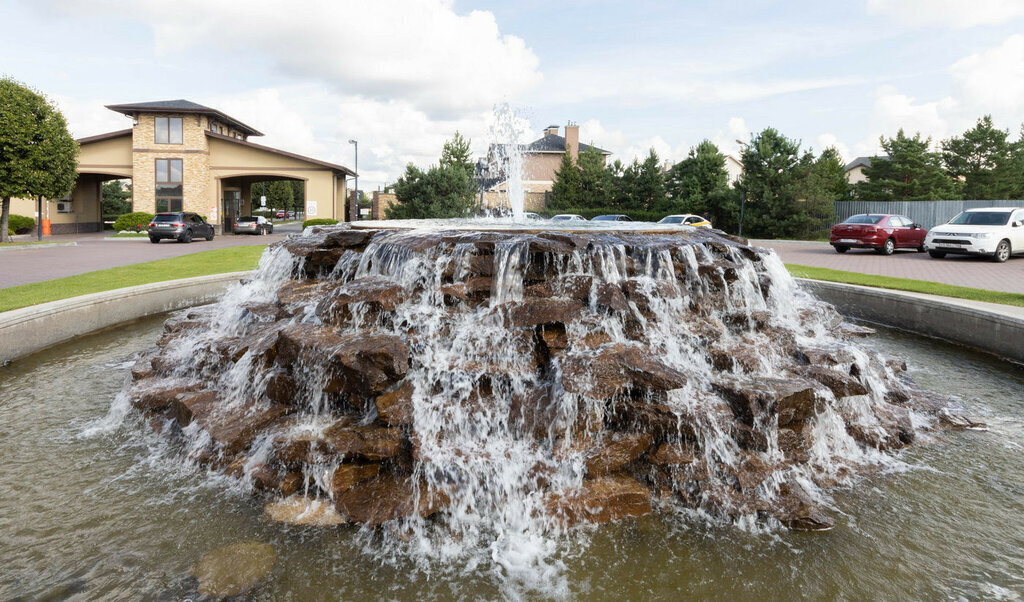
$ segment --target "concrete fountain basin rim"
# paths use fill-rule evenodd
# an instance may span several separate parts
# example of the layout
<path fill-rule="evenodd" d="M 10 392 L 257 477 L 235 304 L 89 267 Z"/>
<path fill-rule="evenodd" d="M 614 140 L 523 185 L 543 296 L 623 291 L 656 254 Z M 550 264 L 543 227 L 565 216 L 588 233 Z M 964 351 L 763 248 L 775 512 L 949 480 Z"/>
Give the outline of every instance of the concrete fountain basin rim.
<path fill-rule="evenodd" d="M 647 222 L 581 222 L 569 223 L 546 221 L 536 224 L 503 220 L 468 219 L 436 220 L 424 219 L 422 220 L 370 220 L 349 223 L 350 227 L 361 230 L 398 230 L 499 232 L 510 234 L 534 234 L 554 232 L 581 233 L 606 232 L 620 232 L 632 234 L 650 234 L 654 235 L 675 234 L 702 234 L 712 232 L 721 235 L 726 234 L 721 231 L 695 228 L 670 224 L 658 224 Z"/>

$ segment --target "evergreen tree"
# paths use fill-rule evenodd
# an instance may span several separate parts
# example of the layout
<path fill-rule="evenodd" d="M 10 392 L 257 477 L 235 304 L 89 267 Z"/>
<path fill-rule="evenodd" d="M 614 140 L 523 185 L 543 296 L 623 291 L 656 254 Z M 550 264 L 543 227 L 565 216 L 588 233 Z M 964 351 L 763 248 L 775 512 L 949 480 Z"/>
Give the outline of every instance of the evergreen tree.
<path fill-rule="evenodd" d="M 728 195 L 728 173 L 725 169 L 725 158 L 711 141 L 705 140 L 695 147 L 691 148 L 686 158 L 672 166 L 666 175 L 666 200 L 653 208 L 658 211 L 675 214 L 683 213 L 704 214 L 711 210 L 712 202 Z"/>
<path fill-rule="evenodd" d="M 789 222 L 787 235 L 803 239 L 824 235 L 835 220 L 835 201 L 846 198 L 849 188 L 842 160 L 835 148 L 827 148 L 816 160 L 811 152 L 805 153 L 801 159 L 795 187 L 796 207 Z"/>
<path fill-rule="evenodd" d="M 741 157 L 744 173 L 736 185 L 746 196 L 746 209 L 743 226 L 745 235 L 761 237 L 786 237 L 796 220 L 793 215 L 797 212 L 796 184 L 800 176 L 799 142 L 783 137 L 775 128 L 767 128 L 752 139 L 751 143 L 744 148 Z"/>
<path fill-rule="evenodd" d="M 453 166 L 445 167 L 431 167 L 426 172 L 409 163 L 403 176 L 398 179 L 394 186 L 397 202 L 386 209 L 386 218 L 391 219 L 418 219 L 467 217 L 476 203 L 471 189 L 467 188 L 467 182 L 472 186 L 472 180 L 461 167 Z"/>
<path fill-rule="evenodd" d="M 289 208 L 290 210 L 301 211 L 305 206 L 305 186 L 306 182 L 302 180 L 290 180 L 289 183 L 291 184 L 293 193 L 293 206 Z"/>
<path fill-rule="evenodd" d="M 125 186 L 121 180 L 113 180 L 102 183 L 101 188 L 101 211 L 104 220 L 112 220 L 121 215 L 131 211 L 131 192 L 130 185 Z"/>
<path fill-rule="evenodd" d="M 474 174 L 474 163 L 471 156 L 470 141 L 465 139 L 457 130 L 451 139 L 445 142 L 443 146 L 439 162 L 440 168 L 459 167 L 463 169 L 471 176 Z"/>
<path fill-rule="evenodd" d="M 654 206 L 665 203 L 665 176 L 661 169 L 660 159 L 652 147 L 643 163 L 636 159 L 622 171 L 618 186 L 613 187 L 616 192 L 615 197 L 611 199 L 612 204 L 623 210 L 649 210 Z"/>
<path fill-rule="evenodd" d="M 583 195 L 581 171 L 573 160 L 570 154 L 567 152 L 563 154 L 559 168 L 555 171 L 551 197 L 551 208 L 556 209 L 580 208 Z"/>
<path fill-rule="evenodd" d="M 962 193 L 964 198 L 975 200 L 1001 200 L 1010 198 L 1014 175 L 1010 167 L 1011 145 L 1008 140 L 1009 132 L 995 128 L 992 123 L 991 116 L 987 115 L 978 120 L 975 127 L 965 132 L 961 136 L 942 141 L 942 160 L 948 174 L 955 180 L 963 182 Z"/>
<path fill-rule="evenodd" d="M 294 206 L 294 193 L 291 181 L 285 180 L 279 180 L 268 182 L 266 190 L 267 202 L 268 208 L 283 210 L 292 210 Z"/>
<path fill-rule="evenodd" d="M 880 137 L 881 145 L 888 158 L 875 157 L 863 171 L 868 180 L 858 183 L 854 188 L 855 197 L 864 201 L 908 201 L 931 200 L 953 200 L 961 198 L 954 181 L 948 177 L 942 166 L 939 154 L 928 150 L 932 139 L 921 139 L 920 132 L 909 138 L 901 128 L 895 138 Z"/>
<path fill-rule="evenodd" d="M 580 173 L 580 188 L 579 207 L 588 208 L 599 208 L 608 206 L 610 195 L 610 186 L 609 175 L 605 168 L 603 155 L 594 147 L 590 147 L 579 152 L 578 166 Z"/>
<path fill-rule="evenodd" d="M 13 80 L 5 78 L 0 80 L 0 200 L 0 241 L 8 241 L 8 223 L 11 198 L 31 198 L 39 196 L 50 199 L 61 198 L 71 192 L 77 176 L 77 143 L 70 135 L 63 115 L 42 96 Z"/>

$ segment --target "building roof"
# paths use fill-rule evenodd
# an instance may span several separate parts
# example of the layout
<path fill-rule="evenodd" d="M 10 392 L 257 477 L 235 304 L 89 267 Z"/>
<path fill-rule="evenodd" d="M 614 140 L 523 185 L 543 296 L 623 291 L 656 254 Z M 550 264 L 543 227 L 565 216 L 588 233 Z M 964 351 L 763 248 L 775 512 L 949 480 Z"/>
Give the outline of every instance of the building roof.
<path fill-rule="evenodd" d="M 97 142 L 116 138 L 124 136 L 128 136 L 132 135 L 132 128 L 122 130 L 76 139 L 79 144 L 83 144 Z"/>
<path fill-rule="evenodd" d="M 564 137 L 556 134 L 549 134 L 522 147 L 525 152 L 539 152 L 537 153 L 551 152 L 564 153 L 566 150 L 566 141 Z M 612 153 L 608 151 L 582 143 L 579 143 L 579 152 L 587 150 L 593 149 L 604 155 L 611 155 Z"/>
<path fill-rule="evenodd" d="M 158 101 L 112 105 L 105 105 L 108 109 L 134 117 L 140 113 L 175 113 L 198 114 L 213 116 L 219 120 L 236 128 L 249 136 L 262 136 L 263 134 L 254 128 L 215 109 L 183 99 Z"/>
<path fill-rule="evenodd" d="M 870 167 L 872 159 L 888 159 L 888 156 L 863 156 L 855 159 L 844 167 L 844 171 L 849 171 L 858 167 Z"/>
<path fill-rule="evenodd" d="M 241 145 L 295 159 L 304 161 L 324 167 L 353 177 L 358 176 L 356 172 L 344 166 L 331 163 L 319 160 L 274 148 L 245 141 L 229 136 L 206 130 L 204 134 L 208 137 Z"/>

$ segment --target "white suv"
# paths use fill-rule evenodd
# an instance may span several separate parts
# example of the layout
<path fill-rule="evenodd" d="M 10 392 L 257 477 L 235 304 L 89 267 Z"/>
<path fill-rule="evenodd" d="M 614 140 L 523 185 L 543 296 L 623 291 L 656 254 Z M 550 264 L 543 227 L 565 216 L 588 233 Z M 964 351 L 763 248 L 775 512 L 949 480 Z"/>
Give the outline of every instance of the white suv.
<path fill-rule="evenodd" d="M 1013 254 L 1024 254 L 1024 208 L 988 208 L 970 209 L 962 212 L 945 224 L 935 227 L 929 231 L 923 245 L 932 258 L 943 258 L 947 254 L 959 254 L 990 255 L 995 262 L 1004 262 Z"/>

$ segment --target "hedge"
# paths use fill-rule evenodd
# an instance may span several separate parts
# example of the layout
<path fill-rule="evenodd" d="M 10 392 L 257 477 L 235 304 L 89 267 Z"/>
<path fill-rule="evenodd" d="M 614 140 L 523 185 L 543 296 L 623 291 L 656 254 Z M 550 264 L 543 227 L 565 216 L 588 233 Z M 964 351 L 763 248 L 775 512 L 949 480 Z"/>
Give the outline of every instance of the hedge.
<path fill-rule="evenodd" d="M 305 228 L 309 226 L 328 225 L 335 225 L 339 223 L 339 221 L 335 219 L 325 218 L 315 218 L 303 221 L 302 227 Z"/>
<path fill-rule="evenodd" d="M 276 211 L 268 210 L 258 210 L 256 211 L 252 211 L 252 216 L 263 217 L 268 219 L 272 219 L 276 217 Z"/>
<path fill-rule="evenodd" d="M 599 215 L 616 214 L 623 214 L 629 216 L 633 221 L 650 222 L 656 222 L 670 214 L 666 213 L 640 210 L 630 210 L 612 207 L 604 208 L 581 208 L 547 209 L 536 211 L 542 216 L 548 218 L 558 214 L 577 214 L 589 219 Z"/>
<path fill-rule="evenodd" d="M 34 218 L 13 214 L 8 215 L 8 228 L 15 234 L 24 234 L 31 233 L 34 229 L 36 224 Z"/>
<path fill-rule="evenodd" d="M 149 223 L 155 218 L 154 214 L 143 212 L 134 212 L 121 215 L 117 218 L 114 224 L 114 230 L 118 232 L 125 231 L 129 231 L 140 232 L 147 229 Z"/>

